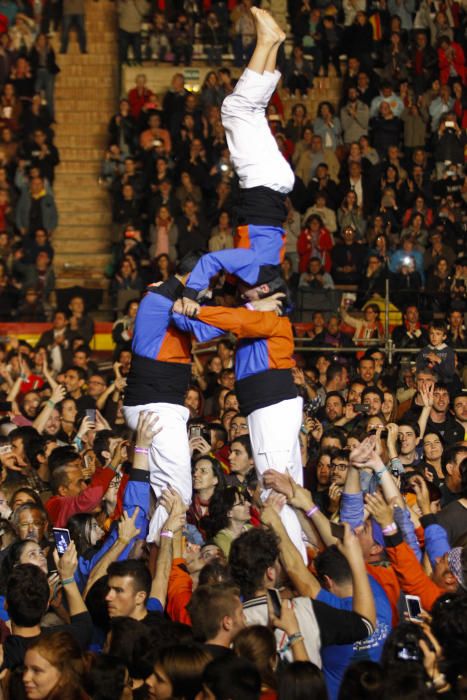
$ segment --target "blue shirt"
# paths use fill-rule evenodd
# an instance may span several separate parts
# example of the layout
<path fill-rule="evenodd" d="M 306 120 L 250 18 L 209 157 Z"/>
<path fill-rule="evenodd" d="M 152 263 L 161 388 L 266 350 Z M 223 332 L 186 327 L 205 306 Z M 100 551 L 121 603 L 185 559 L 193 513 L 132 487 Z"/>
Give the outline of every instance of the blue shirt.
<path fill-rule="evenodd" d="M 388 598 L 384 590 L 376 580 L 369 576 L 369 580 L 375 601 L 376 613 L 376 628 L 373 634 L 365 639 L 353 644 L 343 645 L 332 645 L 321 648 L 321 653 L 325 680 L 330 700 L 336 700 L 339 692 L 340 685 L 347 667 L 352 663 L 363 660 L 379 662 L 385 641 L 392 628 L 392 612 Z M 352 597 L 341 598 L 321 588 L 317 600 L 336 608 L 346 610 L 352 610 L 353 601 Z"/>

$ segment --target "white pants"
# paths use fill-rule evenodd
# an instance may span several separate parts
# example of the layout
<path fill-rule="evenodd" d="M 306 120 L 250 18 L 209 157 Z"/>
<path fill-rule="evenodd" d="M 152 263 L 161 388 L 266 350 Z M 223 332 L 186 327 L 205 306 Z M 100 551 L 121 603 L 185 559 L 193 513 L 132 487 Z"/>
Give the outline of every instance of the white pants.
<path fill-rule="evenodd" d="M 262 484 L 262 474 L 270 468 L 283 473 L 288 472 L 298 484 L 303 485 L 303 471 L 299 441 L 299 433 L 302 422 L 303 401 L 301 397 L 293 398 L 253 411 L 248 417 L 248 422 L 255 466 L 260 484 Z M 291 507 L 285 505 L 281 512 L 281 519 L 289 536 L 306 561 L 306 552 L 302 537 L 302 530 L 297 516 Z M 262 490 L 262 499 L 266 500 L 269 490 Z"/>
<path fill-rule="evenodd" d="M 156 426 L 163 429 L 154 437 L 149 454 L 150 482 L 157 500 L 166 488 L 170 485 L 178 491 L 186 505 L 191 504 L 192 488 L 191 461 L 186 424 L 189 416 L 188 409 L 178 404 L 162 403 L 153 403 L 135 406 L 124 406 L 123 410 L 126 422 L 132 430 L 136 430 L 140 412 L 147 411 L 155 414 L 160 418 Z M 147 541 L 158 543 L 161 529 L 168 516 L 166 511 L 162 506 L 157 505 L 149 526 Z"/>
<path fill-rule="evenodd" d="M 221 110 L 222 120 L 233 165 L 240 181 L 240 188 L 264 186 L 282 193 L 289 193 L 293 188 L 295 176 L 290 166 L 280 152 L 268 124 L 265 113 L 266 108 L 280 78 L 280 72 L 259 74 L 246 68 L 238 81 L 232 94 L 224 99 Z"/>

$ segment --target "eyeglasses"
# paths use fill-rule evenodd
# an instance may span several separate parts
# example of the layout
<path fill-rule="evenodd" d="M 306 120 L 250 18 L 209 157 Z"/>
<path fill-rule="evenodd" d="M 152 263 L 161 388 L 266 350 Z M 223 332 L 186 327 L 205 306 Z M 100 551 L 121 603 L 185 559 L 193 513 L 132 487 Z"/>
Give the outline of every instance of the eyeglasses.
<path fill-rule="evenodd" d="M 348 467 L 348 463 L 335 463 L 337 464 L 332 463 L 330 468 L 331 468 L 332 472 L 334 470 L 345 471 Z"/>

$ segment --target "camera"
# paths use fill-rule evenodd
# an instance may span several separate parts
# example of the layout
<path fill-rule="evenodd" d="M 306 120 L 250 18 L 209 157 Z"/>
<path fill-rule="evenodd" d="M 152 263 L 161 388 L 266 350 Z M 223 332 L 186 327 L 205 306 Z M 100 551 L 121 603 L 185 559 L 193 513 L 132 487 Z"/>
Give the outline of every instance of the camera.
<path fill-rule="evenodd" d="M 421 663 L 423 660 L 423 655 L 418 643 L 418 640 L 415 635 L 408 634 L 406 639 L 403 643 L 402 641 L 396 644 L 396 659 L 403 661 L 409 661 Z"/>

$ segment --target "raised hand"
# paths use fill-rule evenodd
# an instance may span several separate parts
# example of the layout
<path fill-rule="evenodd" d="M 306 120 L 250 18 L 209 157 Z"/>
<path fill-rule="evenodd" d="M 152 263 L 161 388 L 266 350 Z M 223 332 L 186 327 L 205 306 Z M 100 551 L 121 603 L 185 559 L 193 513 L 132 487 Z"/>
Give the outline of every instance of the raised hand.
<path fill-rule="evenodd" d="M 378 469 L 383 468 L 384 464 L 377 452 L 377 438 L 375 435 L 371 435 L 366 438 L 350 452 L 350 457 L 349 455 L 350 462 L 354 467 L 359 468 L 368 467 L 374 469 Z"/>
<path fill-rule="evenodd" d="M 64 400 L 64 399 L 66 395 L 66 388 L 65 386 L 61 384 L 57 384 L 53 390 L 51 396 L 51 401 L 55 404 L 57 404 Z"/>
<path fill-rule="evenodd" d="M 294 485 L 293 481 L 289 475 L 277 471 L 273 469 L 269 469 L 264 472 L 262 476 L 265 488 L 272 489 L 278 493 L 284 495 L 288 501 L 293 498 L 294 490 Z"/>
<path fill-rule="evenodd" d="M 380 525 L 383 528 L 391 525 L 394 521 L 393 509 L 391 505 L 388 505 L 383 496 L 378 493 L 373 494 L 367 494 L 365 501 L 366 507 L 368 511 Z"/>
<path fill-rule="evenodd" d="M 143 411 L 139 414 L 136 435 L 136 445 L 139 447 L 150 448 L 154 437 L 161 432 L 162 428 L 157 425 L 159 418 L 156 414 L 149 411 Z"/>
<path fill-rule="evenodd" d="M 268 615 L 269 621 L 272 626 L 285 632 L 289 637 L 301 631 L 300 630 L 295 612 L 291 601 L 287 600 L 281 600 L 281 610 L 280 617 L 277 617 L 274 611 L 269 595 L 267 598 L 268 610 Z"/>
<path fill-rule="evenodd" d="M 95 430 L 95 425 L 88 416 L 85 416 L 82 421 L 78 430 L 77 437 L 84 440 L 89 431 Z"/>
<path fill-rule="evenodd" d="M 431 505 L 428 487 L 424 478 L 418 475 L 411 478 L 410 482 L 414 487 L 418 505 L 421 511 L 422 515 L 431 514 Z"/>
<path fill-rule="evenodd" d="M 78 564 L 78 557 L 75 543 L 71 541 L 63 555 L 60 557 L 56 549 L 54 549 L 53 554 L 55 564 L 62 580 L 73 578 Z"/>
<path fill-rule="evenodd" d="M 432 409 L 433 404 L 434 396 L 434 384 L 430 383 L 430 384 L 423 383 L 421 387 L 419 393 L 422 400 L 423 407 Z"/>
<path fill-rule="evenodd" d="M 271 491 L 271 492 L 265 502 L 265 506 L 272 508 L 279 514 L 284 506 L 286 505 L 287 501 L 286 497 L 282 494 Z"/>
<path fill-rule="evenodd" d="M 119 522 L 118 527 L 118 538 L 123 541 L 128 543 L 133 539 L 140 533 L 140 529 L 136 527 L 136 519 L 138 515 L 139 511 L 139 507 L 136 507 L 131 517 L 128 513 L 124 511 Z"/>

